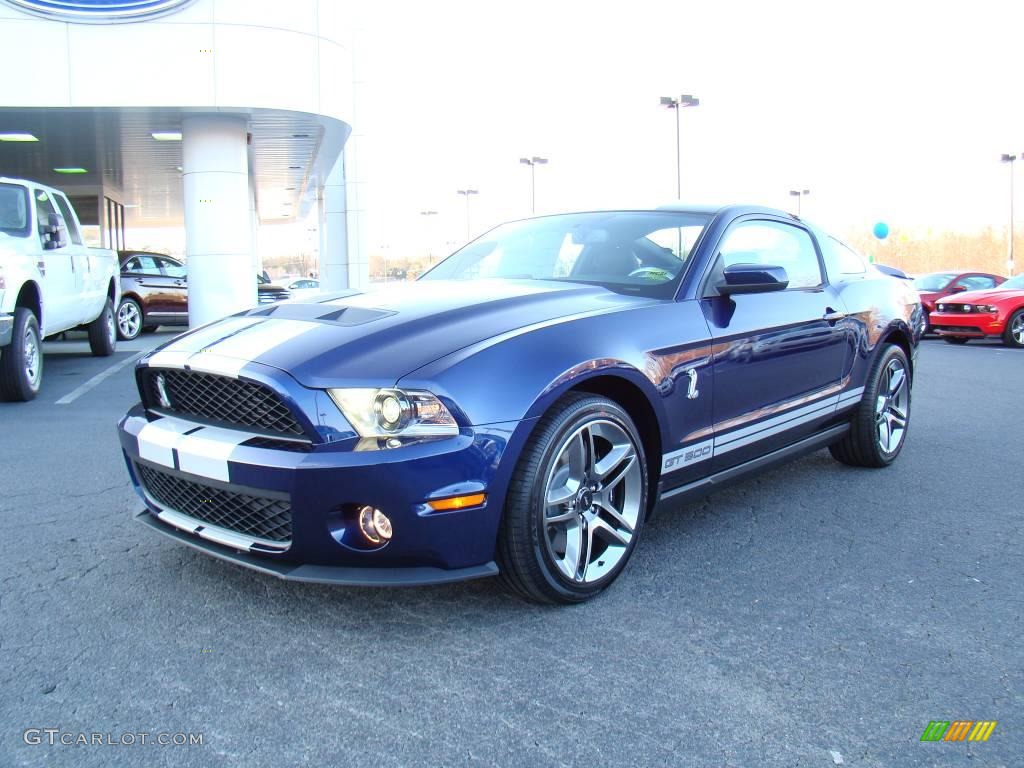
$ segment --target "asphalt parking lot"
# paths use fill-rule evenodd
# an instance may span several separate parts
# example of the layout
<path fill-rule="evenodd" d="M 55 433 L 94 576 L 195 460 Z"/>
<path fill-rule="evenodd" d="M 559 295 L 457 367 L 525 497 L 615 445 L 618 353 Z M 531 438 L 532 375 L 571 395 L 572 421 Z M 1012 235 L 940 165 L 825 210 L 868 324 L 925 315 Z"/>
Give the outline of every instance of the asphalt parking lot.
<path fill-rule="evenodd" d="M 1024 353 L 986 342 L 954 347 L 933 339 L 922 343 L 909 438 L 898 464 L 882 472 L 841 467 L 824 451 L 652 521 L 623 577 L 604 595 L 585 606 L 541 609 L 508 596 L 492 581 L 398 591 L 342 589 L 289 584 L 231 566 L 159 537 L 130 520 L 141 504 L 130 488 L 114 433 L 115 420 L 136 398 L 129 358 L 160 337 L 143 337 L 140 345 L 111 359 L 93 359 L 70 343 L 51 348 L 42 395 L 30 404 L 0 404 L 0 724 L 0 766 L 514 766 L 754 766 L 1014 766 L 1024 757 L 1024 542 L 1021 498 L 1024 457 Z M 58 728 L 65 733 L 202 733 L 203 744 L 194 746 L 25 744 L 28 728 Z M 998 720 L 985 743 L 919 741 L 930 720 Z M 124 365 L 89 390 L 81 386 L 117 363 Z"/>

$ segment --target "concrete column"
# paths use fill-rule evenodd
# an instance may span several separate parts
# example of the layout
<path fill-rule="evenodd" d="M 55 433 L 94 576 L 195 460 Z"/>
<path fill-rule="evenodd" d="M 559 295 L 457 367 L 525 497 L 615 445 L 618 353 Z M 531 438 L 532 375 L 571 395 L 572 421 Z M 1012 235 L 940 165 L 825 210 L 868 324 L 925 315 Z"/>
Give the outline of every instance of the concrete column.
<path fill-rule="evenodd" d="M 319 256 L 319 270 L 321 290 L 326 291 L 344 290 L 351 287 L 349 257 L 347 212 L 344 155 L 338 157 L 320 192 L 318 203 L 318 224 L 320 241 Z"/>
<path fill-rule="evenodd" d="M 247 121 L 240 117 L 207 115 L 186 118 L 183 122 L 183 171 L 187 266 L 189 283 L 189 325 L 194 327 L 257 305 L 256 279 L 253 269 L 253 252 L 247 156 Z"/>

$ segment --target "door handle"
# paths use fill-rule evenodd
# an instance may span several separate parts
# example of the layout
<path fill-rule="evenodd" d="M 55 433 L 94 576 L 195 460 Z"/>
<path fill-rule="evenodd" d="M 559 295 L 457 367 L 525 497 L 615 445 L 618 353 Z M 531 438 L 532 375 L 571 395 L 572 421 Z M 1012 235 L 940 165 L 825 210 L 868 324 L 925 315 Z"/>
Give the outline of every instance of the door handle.
<path fill-rule="evenodd" d="M 836 311 L 829 307 L 827 307 L 822 319 L 831 324 L 834 324 L 847 316 L 846 312 Z"/>

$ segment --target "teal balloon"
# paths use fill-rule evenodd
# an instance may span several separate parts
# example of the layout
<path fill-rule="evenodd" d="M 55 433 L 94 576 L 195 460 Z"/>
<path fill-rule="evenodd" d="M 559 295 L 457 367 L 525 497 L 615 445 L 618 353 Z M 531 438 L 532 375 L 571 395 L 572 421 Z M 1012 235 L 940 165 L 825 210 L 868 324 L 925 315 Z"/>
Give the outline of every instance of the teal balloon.
<path fill-rule="evenodd" d="M 883 241 L 889 234 L 889 226 L 884 222 L 877 222 L 873 228 L 873 233 L 876 238 Z"/>

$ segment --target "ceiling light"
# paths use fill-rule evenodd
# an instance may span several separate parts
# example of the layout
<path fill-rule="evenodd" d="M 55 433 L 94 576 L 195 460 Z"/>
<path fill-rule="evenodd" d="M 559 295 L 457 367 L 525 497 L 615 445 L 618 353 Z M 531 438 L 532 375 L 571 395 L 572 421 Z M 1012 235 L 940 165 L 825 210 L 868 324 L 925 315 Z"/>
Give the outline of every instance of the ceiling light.
<path fill-rule="evenodd" d="M 158 131 L 151 133 L 152 139 L 160 141 L 182 141 L 182 133 L 179 131 Z"/>
<path fill-rule="evenodd" d="M 60 174 L 84 174 L 88 173 L 87 169 L 79 167 L 57 167 L 52 169 L 53 171 Z"/>
<path fill-rule="evenodd" d="M 40 141 L 33 135 L 28 133 L 10 132 L 12 133 L 0 133 L 0 141 L 7 142 L 36 142 Z"/>

